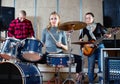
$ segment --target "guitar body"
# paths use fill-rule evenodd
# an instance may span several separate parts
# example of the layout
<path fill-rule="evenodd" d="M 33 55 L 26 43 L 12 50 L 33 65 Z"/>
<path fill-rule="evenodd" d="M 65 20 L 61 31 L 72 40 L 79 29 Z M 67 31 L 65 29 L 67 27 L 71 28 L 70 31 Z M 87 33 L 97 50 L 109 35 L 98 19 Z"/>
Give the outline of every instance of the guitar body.
<path fill-rule="evenodd" d="M 96 46 L 93 44 L 86 44 L 82 47 L 82 51 L 85 56 L 91 56 L 97 47 L 98 46 Z M 92 43 L 94 43 L 94 40 L 91 40 Z"/>
<path fill-rule="evenodd" d="M 97 40 L 93 40 L 89 41 L 92 43 L 90 44 L 86 44 L 82 45 L 82 51 L 85 56 L 91 56 L 97 47 L 97 43 L 98 45 L 100 41 L 101 42 L 104 38 L 107 38 L 105 35 L 101 37 L 101 38 Z M 115 34 L 119 32 L 119 28 L 117 28 L 113 29 L 110 33 L 111 34 Z"/>

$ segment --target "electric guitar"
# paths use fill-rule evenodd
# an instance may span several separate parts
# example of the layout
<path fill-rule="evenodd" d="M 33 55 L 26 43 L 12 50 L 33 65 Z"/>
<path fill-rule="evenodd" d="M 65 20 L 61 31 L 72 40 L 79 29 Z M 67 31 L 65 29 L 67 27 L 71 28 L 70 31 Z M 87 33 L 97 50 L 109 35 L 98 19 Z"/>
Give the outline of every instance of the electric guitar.
<path fill-rule="evenodd" d="M 100 39 L 96 40 L 91 40 L 91 42 L 90 40 L 91 44 L 84 44 L 82 47 L 82 51 L 85 56 L 91 56 L 97 47 L 97 46 L 102 40 L 106 38 L 105 34 L 104 37 L 103 35 Z M 118 28 L 114 28 L 116 29 L 112 29 L 109 33 L 112 35 L 118 33 L 120 29 Z"/>

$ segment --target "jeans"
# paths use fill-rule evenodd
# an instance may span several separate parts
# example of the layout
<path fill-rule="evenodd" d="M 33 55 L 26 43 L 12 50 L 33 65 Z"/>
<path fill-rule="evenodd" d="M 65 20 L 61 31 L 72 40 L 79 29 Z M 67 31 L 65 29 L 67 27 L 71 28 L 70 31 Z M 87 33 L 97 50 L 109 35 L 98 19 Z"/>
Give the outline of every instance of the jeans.
<path fill-rule="evenodd" d="M 104 44 L 100 43 L 102 44 L 99 44 L 97 48 L 92 55 L 88 57 L 88 74 L 89 82 L 92 83 L 94 82 L 94 72 L 95 64 L 95 60 L 98 60 L 98 67 L 99 71 L 97 72 L 101 72 L 101 49 L 104 48 Z"/>

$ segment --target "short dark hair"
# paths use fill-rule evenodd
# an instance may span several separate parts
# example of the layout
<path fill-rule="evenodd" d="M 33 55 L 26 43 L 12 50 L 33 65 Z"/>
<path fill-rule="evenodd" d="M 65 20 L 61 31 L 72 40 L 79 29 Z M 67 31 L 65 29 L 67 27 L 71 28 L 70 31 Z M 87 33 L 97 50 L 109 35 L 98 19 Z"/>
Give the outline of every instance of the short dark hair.
<path fill-rule="evenodd" d="M 92 15 L 90 16 L 94 17 L 94 14 L 91 12 L 87 12 L 86 15 Z"/>

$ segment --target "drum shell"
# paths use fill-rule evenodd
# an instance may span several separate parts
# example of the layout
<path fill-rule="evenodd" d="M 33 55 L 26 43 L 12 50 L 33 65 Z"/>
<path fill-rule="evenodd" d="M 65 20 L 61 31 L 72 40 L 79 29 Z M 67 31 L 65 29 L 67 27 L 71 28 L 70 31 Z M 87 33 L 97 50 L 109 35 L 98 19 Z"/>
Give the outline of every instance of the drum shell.
<path fill-rule="evenodd" d="M 7 38 L 3 45 L 2 49 L 1 50 L 1 57 L 3 57 L 5 59 L 9 60 L 11 58 L 16 58 L 17 52 L 18 45 L 17 47 L 18 43 L 20 43 L 20 40 L 11 38 Z"/>
<path fill-rule="evenodd" d="M 23 54 L 28 52 L 29 53 L 41 53 L 42 48 L 42 44 L 41 41 L 40 41 L 36 39 L 29 39 L 31 38 L 27 39 L 26 38 L 25 43 L 23 47 L 24 49 L 23 50 Z"/>
<path fill-rule="evenodd" d="M 48 54 L 47 57 L 47 64 L 53 67 L 59 66 L 62 67 L 68 67 L 69 61 L 70 61 L 69 58 L 69 54 Z M 73 65 L 74 62 L 74 58 L 72 54 L 71 56 L 71 62 Z"/>
<path fill-rule="evenodd" d="M 36 39 L 29 38 L 25 40 L 25 43 L 22 50 L 23 56 L 23 58 L 29 61 L 33 61 L 31 62 L 36 61 L 37 61 L 41 59 L 42 53 L 42 46 L 43 46 L 41 42 L 42 41 L 40 41 Z"/>
<path fill-rule="evenodd" d="M 0 84 L 42 84 L 42 80 L 40 72 L 36 66 L 32 64 L 20 63 L 15 63 L 15 64 L 7 62 L 4 62 L 0 63 Z"/>

